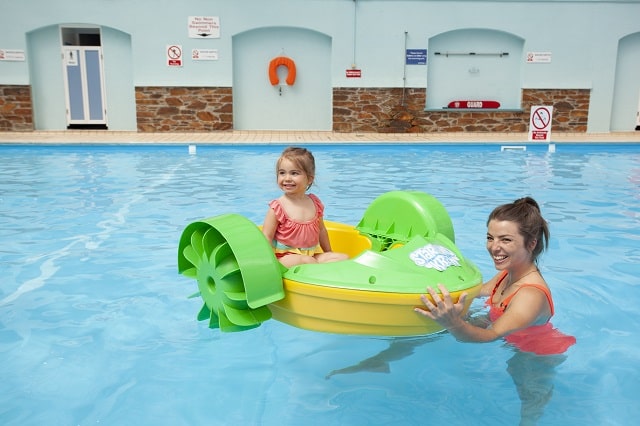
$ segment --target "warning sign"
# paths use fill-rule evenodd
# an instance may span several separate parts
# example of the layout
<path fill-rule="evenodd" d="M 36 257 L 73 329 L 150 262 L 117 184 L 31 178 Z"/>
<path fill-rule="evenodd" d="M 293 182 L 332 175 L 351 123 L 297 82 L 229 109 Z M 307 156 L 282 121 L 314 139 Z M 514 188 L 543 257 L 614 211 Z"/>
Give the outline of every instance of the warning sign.
<path fill-rule="evenodd" d="M 552 56 L 552 52 L 527 52 L 526 61 L 526 63 L 551 63 Z"/>
<path fill-rule="evenodd" d="M 25 61 L 25 51 L 23 50 L 5 49 L 0 49 L 0 61 Z"/>
<path fill-rule="evenodd" d="M 362 74 L 360 69 L 347 69 L 346 72 L 346 77 L 349 78 L 361 78 Z"/>
<path fill-rule="evenodd" d="M 192 49 L 192 60 L 197 61 L 211 61 L 218 60 L 218 49 Z"/>
<path fill-rule="evenodd" d="M 171 67 L 181 67 L 183 62 L 182 57 L 182 49 L 181 45 L 167 45 L 166 51 L 167 59 L 167 65 Z"/>
<path fill-rule="evenodd" d="M 553 106 L 533 106 L 531 110 L 529 134 L 528 141 L 550 141 Z"/>

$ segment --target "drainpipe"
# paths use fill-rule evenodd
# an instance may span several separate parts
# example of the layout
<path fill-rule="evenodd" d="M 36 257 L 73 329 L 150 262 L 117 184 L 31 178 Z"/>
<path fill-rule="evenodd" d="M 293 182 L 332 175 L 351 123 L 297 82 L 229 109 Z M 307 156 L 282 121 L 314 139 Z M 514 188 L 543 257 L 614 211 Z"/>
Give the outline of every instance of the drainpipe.
<path fill-rule="evenodd" d="M 353 0 L 354 5 L 353 32 L 353 48 L 352 69 L 356 69 L 357 67 L 356 57 L 357 35 L 357 0 Z"/>
<path fill-rule="evenodd" d="M 407 43 L 408 35 L 408 31 L 404 30 L 404 50 L 402 55 L 403 61 L 403 85 L 402 96 L 401 105 L 405 107 L 405 101 L 406 79 L 406 75 L 407 71 L 406 58 Z"/>

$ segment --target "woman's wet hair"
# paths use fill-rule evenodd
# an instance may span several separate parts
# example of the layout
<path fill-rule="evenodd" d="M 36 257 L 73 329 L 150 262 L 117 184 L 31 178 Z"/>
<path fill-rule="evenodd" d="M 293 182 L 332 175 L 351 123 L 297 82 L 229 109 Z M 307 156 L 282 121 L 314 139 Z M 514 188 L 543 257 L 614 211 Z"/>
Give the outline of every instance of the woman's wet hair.
<path fill-rule="evenodd" d="M 550 236 L 548 225 L 545 219 L 542 217 L 540 208 L 537 202 L 531 197 L 523 197 L 513 202 L 496 207 L 491 213 L 487 221 L 487 226 L 491 220 L 504 221 L 510 221 L 517 224 L 520 233 L 523 237 L 525 246 L 529 246 L 532 241 L 536 241 L 535 247 L 532 251 L 532 260 L 535 262 L 540 254 L 547 248 Z"/>
<path fill-rule="evenodd" d="M 308 188 L 310 188 L 315 180 L 315 160 L 313 154 L 305 148 L 292 146 L 284 149 L 276 164 L 276 173 L 278 172 L 281 162 L 285 158 L 290 161 L 307 175 L 311 182 Z"/>

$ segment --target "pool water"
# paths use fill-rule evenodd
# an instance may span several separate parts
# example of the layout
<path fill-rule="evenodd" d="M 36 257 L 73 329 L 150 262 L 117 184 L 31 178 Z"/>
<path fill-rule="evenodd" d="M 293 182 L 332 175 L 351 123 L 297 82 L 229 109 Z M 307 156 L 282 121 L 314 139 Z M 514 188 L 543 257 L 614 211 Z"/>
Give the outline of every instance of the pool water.
<path fill-rule="evenodd" d="M 541 257 L 541 269 L 552 290 L 556 309 L 552 324 L 578 340 L 563 356 L 540 357 L 518 352 L 501 341 L 483 344 L 460 343 L 446 333 L 417 338 L 382 338 L 327 334 L 298 329 L 273 320 L 245 333 L 222 333 L 195 319 L 202 300 L 188 297 L 198 290 L 195 281 L 177 274 L 177 244 L 183 228 L 193 221 L 225 213 L 238 213 L 261 224 L 269 201 L 279 195 L 273 165 L 284 145 L 234 146 L 167 146 L 0 146 L 0 423 L 6 425 L 338 425 L 469 424 L 628 425 L 640 416 L 637 396 L 640 391 L 640 278 L 640 145 L 557 145 L 554 153 L 544 145 L 528 145 L 526 151 L 501 149 L 495 145 L 309 145 L 318 162 L 314 192 L 325 202 L 327 219 L 356 224 L 371 200 L 390 190 L 420 190 L 436 196 L 450 212 L 460 250 L 478 265 L 486 280 L 496 272 L 485 249 L 486 217 L 495 206 L 529 194 L 538 200 L 551 229 L 550 249 Z M 471 312 L 481 320 L 485 313 L 481 301 L 475 301 Z"/>

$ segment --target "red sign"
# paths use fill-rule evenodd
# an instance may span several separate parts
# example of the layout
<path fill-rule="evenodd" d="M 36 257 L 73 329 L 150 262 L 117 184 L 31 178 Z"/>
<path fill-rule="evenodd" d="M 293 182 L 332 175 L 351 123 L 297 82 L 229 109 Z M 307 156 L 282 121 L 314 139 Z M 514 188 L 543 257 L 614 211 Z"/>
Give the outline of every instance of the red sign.
<path fill-rule="evenodd" d="M 537 131 L 533 130 L 535 131 L 531 131 L 530 138 L 531 141 L 544 141 L 548 140 L 548 131 Z"/>
<path fill-rule="evenodd" d="M 346 77 L 349 78 L 361 78 L 361 70 L 359 69 L 347 69 L 346 72 Z"/>
<path fill-rule="evenodd" d="M 448 108 L 474 109 L 495 109 L 500 107 L 500 103 L 497 101 L 481 100 L 483 101 L 469 100 L 464 100 L 460 101 L 453 101 L 448 104 Z"/>

